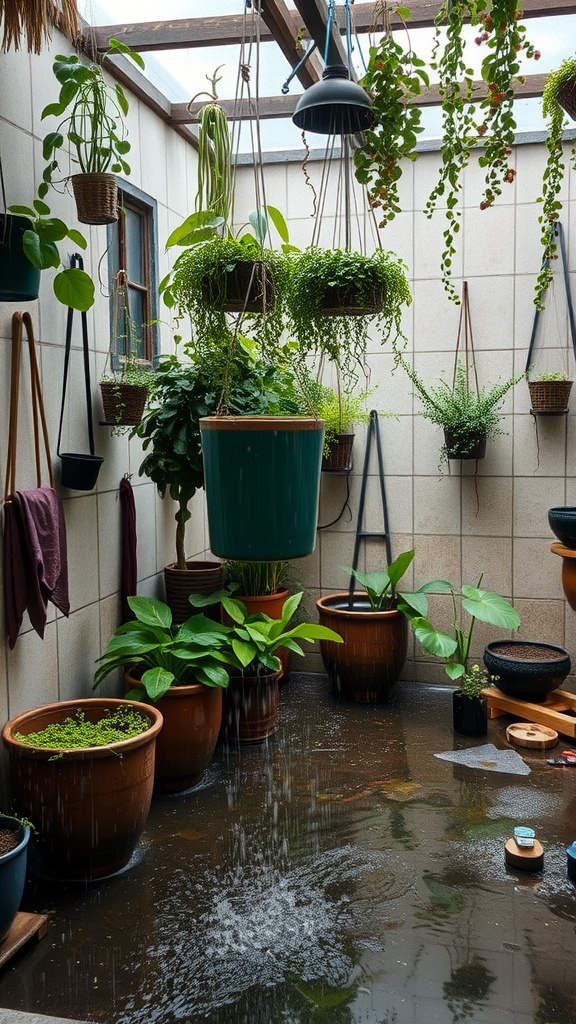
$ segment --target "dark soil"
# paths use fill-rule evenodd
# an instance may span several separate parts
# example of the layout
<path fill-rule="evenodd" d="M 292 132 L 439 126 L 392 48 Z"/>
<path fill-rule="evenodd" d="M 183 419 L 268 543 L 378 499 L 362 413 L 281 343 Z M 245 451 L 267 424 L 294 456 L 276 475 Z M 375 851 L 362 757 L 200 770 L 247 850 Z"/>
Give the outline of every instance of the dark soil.
<path fill-rule="evenodd" d="M 558 651 L 548 647 L 544 646 L 517 643 L 511 644 L 505 641 L 500 643 L 491 645 L 491 650 L 496 655 L 524 661 L 555 661 L 563 659 L 565 655 Z"/>
<path fill-rule="evenodd" d="M 16 848 L 20 841 L 17 833 L 10 829 L 0 827 L 0 855 L 5 854 Z"/>

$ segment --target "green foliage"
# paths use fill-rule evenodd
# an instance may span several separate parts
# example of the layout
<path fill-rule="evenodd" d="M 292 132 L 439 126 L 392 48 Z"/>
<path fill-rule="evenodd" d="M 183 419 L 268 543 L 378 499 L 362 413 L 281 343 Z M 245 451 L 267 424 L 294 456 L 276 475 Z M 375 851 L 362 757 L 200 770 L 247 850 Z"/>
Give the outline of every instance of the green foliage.
<path fill-rule="evenodd" d="M 70 158 L 82 173 L 97 173 L 106 172 L 130 174 L 130 167 L 125 158 L 130 150 L 124 120 L 128 111 L 128 101 L 122 86 L 117 81 L 109 85 L 105 80 L 102 68 L 99 64 L 84 65 L 76 54 L 55 56 L 53 72 L 60 85 L 59 101 L 48 104 L 42 112 L 41 119 L 51 116 L 61 118 L 56 129 L 45 136 L 43 143 L 43 157 L 47 161 L 38 195 L 43 199 L 53 181 L 54 174 L 60 171 L 58 153 L 66 143 Z M 142 56 L 112 37 L 103 59 L 112 55 L 121 54 L 130 58 L 141 68 L 145 66 Z"/>
<path fill-rule="evenodd" d="M 86 311 L 93 305 L 95 290 L 93 281 L 86 271 L 66 266 L 62 260 L 57 244 L 67 238 L 82 249 L 86 249 L 87 243 L 81 232 L 70 228 L 59 218 L 51 217 L 50 208 L 41 197 L 33 200 L 32 207 L 17 205 L 9 207 L 10 213 L 28 218 L 31 226 L 23 233 L 23 247 L 25 255 L 32 265 L 41 271 L 50 267 L 62 268 L 54 278 L 53 287 L 54 293 L 58 301 L 79 311 Z"/>
<path fill-rule="evenodd" d="M 399 608 L 404 611 L 402 605 L 409 600 L 413 609 L 419 608 L 421 612 L 427 612 L 427 603 L 424 595 L 431 590 L 438 591 L 449 589 L 451 585 L 444 581 L 438 580 L 425 584 L 416 592 L 411 594 L 397 593 L 397 586 L 412 562 L 415 554 L 414 550 L 401 553 L 385 570 L 363 573 L 350 568 L 342 567 L 354 577 L 355 581 L 366 589 L 372 611 L 384 611 Z"/>
<path fill-rule="evenodd" d="M 393 340 L 402 335 L 401 328 L 402 307 L 412 302 L 404 265 L 393 253 L 379 250 L 369 256 L 350 250 L 326 250 L 311 246 L 302 252 L 288 257 L 291 273 L 288 292 L 288 328 L 297 339 L 300 357 L 324 355 L 338 366 L 347 380 L 354 380 L 364 364 L 370 327 L 380 331 L 382 345 L 393 335 Z M 326 302 L 336 309 L 346 306 L 364 307 L 383 293 L 384 305 L 381 312 L 353 315 L 326 313 L 323 307 Z"/>
<path fill-rule="evenodd" d="M 563 132 L 569 121 L 557 98 L 559 90 L 569 81 L 576 78 L 576 58 L 570 58 L 563 61 L 558 69 L 548 76 L 542 98 L 542 112 L 547 121 L 548 134 L 546 140 L 548 155 L 547 162 L 543 175 L 542 195 L 536 200 L 542 204 L 542 211 L 539 217 L 543 250 L 542 264 L 535 288 L 535 303 L 538 309 L 543 310 L 543 297 L 552 279 L 549 262 L 557 258 L 557 250 L 554 227 L 559 218 L 562 204 L 558 197 L 561 190 L 565 169 L 563 147 Z M 576 170 L 576 143 L 570 150 L 570 158 L 572 165 Z"/>
<path fill-rule="evenodd" d="M 458 360 L 454 386 L 442 379 L 435 385 L 427 387 L 414 369 L 410 366 L 401 353 L 397 352 L 396 358 L 411 380 L 422 403 L 424 417 L 448 431 L 454 437 L 450 449 L 454 457 L 466 457 L 480 439 L 490 440 L 502 433 L 499 428 L 501 405 L 507 392 L 524 378 L 525 374 L 499 381 L 491 387 L 487 386 L 478 390 L 469 383 L 465 365 Z M 444 443 L 441 456 L 447 458 L 447 449 Z"/>
<path fill-rule="evenodd" d="M 275 653 L 281 646 L 303 657 L 304 652 L 299 641 L 304 640 L 313 644 L 316 640 L 327 640 L 343 643 L 341 636 L 326 626 L 302 622 L 289 629 L 290 623 L 296 612 L 303 596 L 302 592 L 291 595 L 285 602 L 280 620 L 274 619 L 262 613 L 248 614 L 245 604 L 231 597 L 226 590 L 212 595 L 190 595 L 189 600 L 193 607 L 204 607 L 219 602 L 231 620 L 231 646 L 241 673 L 247 676 L 255 676 L 280 671 L 281 663 Z"/>
<path fill-rule="evenodd" d="M 546 372 L 540 373 L 532 377 L 532 381 L 537 382 L 567 381 L 571 379 L 567 373 L 562 371 L 556 371 L 552 372 Z"/>
<path fill-rule="evenodd" d="M 151 728 L 149 719 L 135 709 L 120 706 L 114 711 L 106 710 L 100 720 L 94 722 L 87 720 L 83 710 L 79 709 L 72 715 L 59 722 L 55 722 L 36 732 L 26 734 L 14 733 L 14 738 L 19 742 L 38 748 L 64 750 L 88 748 L 103 746 L 122 741 L 141 734 Z"/>
<path fill-rule="evenodd" d="M 402 594 L 398 607 L 408 617 L 415 635 L 426 651 L 446 661 L 445 670 L 450 679 L 457 680 L 468 674 L 468 663 L 475 622 L 479 620 L 495 627 L 516 631 L 520 626 L 520 618 L 509 602 L 496 593 L 480 589 L 481 576 L 477 587 L 462 584 L 461 605 L 462 612 L 458 610 L 455 590 L 452 584 L 443 583 L 441 590 L 450 590 L 452 605 L 452 615 L 451 634 L 436 629 L 428 619 L 427 602 L 426 596 L 419 596 L 416 602 L 412 599 L 413 595 Z M 468 614 L 467 628 L 463 622 L 462 611 Z M 435 590 L 432 584 L 427 592 Z"/>
<path fill-rule="evenodd" d="M 371 207 L 380 211 L 380 228 L 384 227 L 400 212 L 398 184 L 402 174 L 402 158 L 416 159 L 417 135 L 423 131 L 421 124 L 421 110 L 414 101 L 430 83 L 424 61 L 418 58 L 410 46 L 405 51 L 392 35 L 390 21 L 391 8 L 384 11 L 384 32 L 378 45 L 370 47 L 368 68 L 360 84 L 372 98 L 373 125 L 364 131 L 364 144 L 354 152 L 355 173 L 358 181 L 367 186 Z M 410 12 L 399 7 L 396 12 L 401 19 Z"/>
<path fill-rule="evenodd" d="M 225 560 L 224 565 L 225 581 L 230 592 L 236 591 L 245 596 L 262 596 L 275 594 L 286 587 L 293 564 L 289 561 L 256 562 L 232 560 Z"/>
<path fill-rule="evenodd" d="M 206 211 L 222 217 L 224 223 L 229 224 L 231 216 L 233 197 L 233 174 L 230 130 L 225 112 L 215 98 L 212 102 L 202 107 L 198 116 L 198 187 L 195 206 L 197 212 Z"/>
<path fill-rule="evenodd" d="M 458 689 L 461 695 L 471 699 L 478 699 L 483 689 L 491 688 L 497 680 L 499 678 L 491 675 L 485 668 L 475 664 L 459 678 L 459 685 Z"/>
<path fill-rule="evenodd" d="M 201 417 L 214 415 L 219 407 L 225 386 L 228 411 L 234 414 L 295 414 L 301 411 L 294 398 L 293 381 L 287 369 L 273 366 L 253 358 L 239 342 L 230 357 L 222 349 L 206 347 L 202 360 L 194 363 L 181 363 L 175 355 L 162 359 L 155 374 L 146 413 L 134 432 L 141 440 L 145 455 L 138 473 L 148 477 L 156 484 L 161 497 L 168 491 L 171 498 L 178 503 L 176 542 L 177 567 L 186 568 L 184 544 L 185 526 L 190 517 L 189 504 L 196 491 L 204 486 L 204 479 L 199 421 Z"/>
<path fill-rule="evenodd" d="M 165 604 L 155 599 L 142 597 L 128 597 L 128 603 L 136 618 L 118 627 L 112 637 L 105 652 L 97 661 L 99 665 L 95 675 L 94 689 L 114 670 L 134 666 L 145 669 L 140 680 L 150 701 L 157 701 L 171 686 L 186 685 L 199 682 L 207 686 L 225 688 L 230 680 L 226 667 L 236 663 L 230 647 L 230 629 L 199 614 L 192 616 L 180 626 L 173 626 L 171 609 Z M 142 692 L 135 688 L 127 695 L 129 699 L 140 699 Z"/>
<path fill-rule="evenodd" d="M 315 380 L 309 380 L 304 384 L 303 389 L 305 396 L 316 416 L 324 421 L 324 454 L 328 455 L 331 444 L 338 435 L 349 433 L 354 425 L 358 423 L 367 423 L 370 417 L 370 413 L 366 406 L 366 402 L 376 389 L 372 388 L 356 392 L 350 391 L 346 387 L 336 390 Z"/>

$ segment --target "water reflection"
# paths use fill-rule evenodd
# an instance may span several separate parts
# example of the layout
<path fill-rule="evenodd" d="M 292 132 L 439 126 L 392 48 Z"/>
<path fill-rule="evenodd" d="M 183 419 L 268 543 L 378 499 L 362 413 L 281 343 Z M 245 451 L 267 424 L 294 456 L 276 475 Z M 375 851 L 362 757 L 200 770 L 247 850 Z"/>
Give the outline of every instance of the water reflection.
<path fill-rule="evenodd" d="M 220 748 L 201 786 L 180 797 L 156 799 L 137 857 L 124 874 L 96 886 L 49 885 L 36 875 L 26 890 L 26 910 L 51 910 L 54 923 L 47 939 L 28 949 L 0 975 L 0 1005 L 52 1015 L 124 1024 L 410 1024 L 432 1021 L 443 1024 L 484 1019 L 512 1024 L 539 1024 L 548 990 L 567 1023 L 575 1017 L 576 898 L 574 886 L 567 881 L 565 848 L 576 835 L 576 808 L 570 776 L 547 769 L 545 756 L 530 755 L 531 775 L 521 779 L 464 768 L 433 757 L 452 743 L 450 691 L 402 684 L 387 708 L 335 703 L 323 677 L 299 677 L 283 687 L 278 736 L 258 748 Z M 546 850 L 543 874 L 523 876 L 507 869 L 502 848 L 514 825 L 530 820 Z M 503 747 L 505 722 L 491 723 L 490 740 Z"/>

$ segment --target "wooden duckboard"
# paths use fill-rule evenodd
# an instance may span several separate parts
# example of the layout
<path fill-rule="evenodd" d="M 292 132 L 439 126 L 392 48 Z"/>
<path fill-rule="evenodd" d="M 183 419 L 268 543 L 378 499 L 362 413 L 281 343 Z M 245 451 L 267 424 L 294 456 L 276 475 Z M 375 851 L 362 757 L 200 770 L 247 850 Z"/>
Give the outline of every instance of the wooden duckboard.
<path fill-rule="evenodd" d="M 576 739 L 576 695 L 560 690 L 552 691 L 543 703 L 535 703 L 521 700 L 507 696 L 495 687 L 481 691 L 486 695 L 488 708 L 488 715 L 490 719 L 509 714 L 521 719 L 541 724 L 554 729 L 559 733 Z"/>
<path fill-rule="evenodd" d="M 48 915 L 19 912 L 16 917 L 6 937 L 0 943 L 0 968 L 24 945 L 34 937 L 38 941 L 46 935 L 49 925 Z"/>

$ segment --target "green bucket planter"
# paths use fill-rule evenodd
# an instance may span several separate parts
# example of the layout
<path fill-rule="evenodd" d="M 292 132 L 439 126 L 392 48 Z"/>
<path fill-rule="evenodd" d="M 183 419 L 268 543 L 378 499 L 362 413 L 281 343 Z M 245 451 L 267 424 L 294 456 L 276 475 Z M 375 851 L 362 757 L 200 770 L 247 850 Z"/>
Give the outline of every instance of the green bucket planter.
<path fill-rule="evenodd" d="M 316 538 L 320 477 L 325 422 L 314 418 L 261 416 L 214 416 L 200 419 L 200 424 L 211 551 L 219 557 L 237 560 L 274 561 L 306 556 L 314 551 Z"/>
<path fill-rule="evenodd" d="M 33 226 L 27 218 L 9 215 L 0 215 L 0 301 L 9 301 L 22 302 L 34 300 L 38 298 L 40 282 L 40 271 L 30 263 L 23 250 L 23 233 Z"/>

